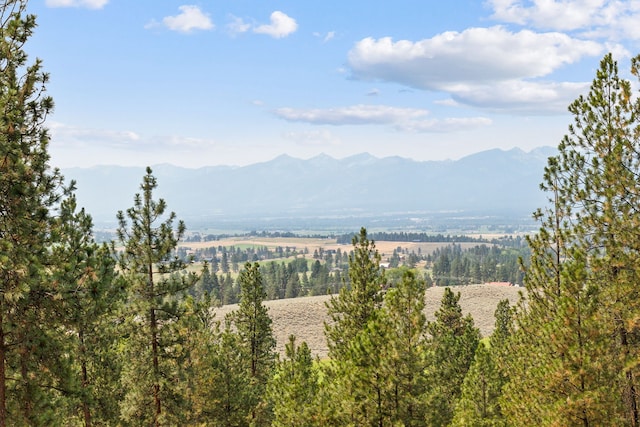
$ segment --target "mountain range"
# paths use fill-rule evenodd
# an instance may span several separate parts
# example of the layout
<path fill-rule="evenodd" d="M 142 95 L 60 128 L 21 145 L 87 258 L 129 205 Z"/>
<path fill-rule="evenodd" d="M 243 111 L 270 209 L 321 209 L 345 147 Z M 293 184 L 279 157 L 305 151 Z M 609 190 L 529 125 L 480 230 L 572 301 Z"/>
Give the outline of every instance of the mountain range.
<path fill-rule="evenodd" d="M 457 160 L 435 161 L 419 161 L 398 157 L 377 158 L 365 153 L 337 160 L 324 154 L 305 160 L 282 155 L 270 161 L 240 167 L 215 166 L 192 169 L 163 164 L 151 166 L 159 185 L 154 195 L 165 199 L 169 208 L 188 224 L 236 224 L 279 219 L 278 225 L 293 220 L 312 219 L 338 222 L 343 218 L 416 217 L 432 215 L 483 216 L 529 216 L 535 209 L 546 205 L 546 195 L 538 189 L 548 157 L 557 153 L 553 147 L 543 147 L 527 152 L 516 148 L 506 151 L 495 149 L 474 154 Z M 76 181 L 78 202 L 92 215 L 98 227 L 114 227 L 116 212 L 132 206 L 135 193 L 139 192 L 145 167 L 96 166 L 89 168 L 69 168 L 62 171 L 66 179 Z"/>

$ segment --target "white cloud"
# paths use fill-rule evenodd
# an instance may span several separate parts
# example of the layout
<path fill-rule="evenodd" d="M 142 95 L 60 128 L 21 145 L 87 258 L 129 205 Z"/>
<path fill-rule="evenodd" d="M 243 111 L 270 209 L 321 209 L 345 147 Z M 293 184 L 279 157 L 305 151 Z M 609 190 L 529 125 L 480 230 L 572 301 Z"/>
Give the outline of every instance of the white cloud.
<path fill-rule="evenodd" d="M 72 126 L 57 122 L 49 122 L 48 126 L 52 139 L 57 146 L 81 148 L 94 147 L 131 150 L 181 149 L 188 151 L 212 146 L 216 142 L 206 139 L 171 135 L 157 136 L 150 137 L 141 135 L 133 131 L 126 131 L 103 129 L 84 128 Z"/>
<path fill-rule="evenodd" d="M 368 124 L 384 124 L 395 123 L 399 121 L 423 117 L 429 114 L 428 110 L 372 105 L 360 105 L 327 109 L 303 109 L 281 108 L 275 111 L 276 115 L 288 121 L 304 122 L 318 124 L 341 125 Z"/>
<path fill-rule="evenodd" d="M 428 119 L 429 111 L 424 109 L 404 108 L 376 105 L 361 105 L 326 109 L 304 109 L 282 108 L 276 110 L 275 114 L 279 117 L 288 121 L 299 122 L 321 125 L 389 125 L 398 130 L 413 132 L 436 132 L 462 130 L 491 124 L 491 120 L 481 117 L 471 118 Z"/>
<path fill-rule="evenodd" d="M 397 81 L 421 89 L 438 89 L 442 83 L 461 81 L 497 81 L 514 78 L 532 78 L 548 75 L 563 65 L 572 64 L 586 56 L 595 56 L 601 54 L 603 47 L 599 43 L 574 39 L 562 33 L 535 33 L 526 29 L 515 34 L 499 26 L 490 28 L 473 28 L 460 32 L 446 32 L 429 39 L 414 42 L 403 40 L 395 42 L 389 37 L 379 39 L 367 38 L 359 41 L 349 53 L 348 62 L 356 77 Z"/>
<path fill-rule="evenodd" d="M 165 17 L 162 21 L 163 25 L 170 30 L 185 33 L 189 33 L 195 30 L 209 30 L 214 29 L 214 25 L 208 14 L 204 13 L 198 6 L 192 5 L 183 5 L 179 7 L 180 12 L 178 15 Z"/>
<path fill-rule="evenodd" d="M 93 9 L 99 9 L 103 8 L 107 3 L 108 5 L 109 0 L 46 0 L 45 2 L 46 6 L 51 7 L 77 7 Z"/>
<path fill-rule="evenodd" d="M 140 135 L 132 131 L 119 131 L 100 129 L 82 128 L 71 126 L 57 122 L 48 123 L 48 125 L 52 138 L 56 143 L 73 146 L 81 146 L 87 144 L 99 143 L 104 145 L 116 147 L 122 147 L 142 141 Z"/>
<path fill-rule="evenodd" d="M 488 85 L 460 84 L 450 90 L 454 102 L 488 109 L 496 112 L 538 114 L 548 114 L 563 113 L 567 111 L 567 106 L 581 94 L 585 93 L 589 88 L 589 83 L 555 82 L 531 82 L 520 80 L 510 80 Z"/>
<path fill-rule="evenodd" d="M 527 30 L 511 32 L 499 26 L 488 28 L 473 28 L 460 32 L 445 32 L 428 39 L 415 42 L 404 40 L 395 42 L 389 37 L 379 39 L 367 38 L 359 41 L 349 53 L 348 62 L 355 78 L 395 82 L 419 89 L 449 93 L 457 102 L 491 108 L 497 102 L 506 106 L 505 98 L 512 101 L 514 106 L 517 102 L 532 102 L 544 110 L 543 100 L 559 102 L 566 106 L 575 96 L 576 85 L 569 83 L 550 84 L 532 81 L 549 75 L 561 67 L 578 62 L 583 58 L 600 55 L 604 47 L 599 43 L 572 38 L 565 34 L 555 32 L 537 33 Z M 543 93 L 534 93 L 540 89 Z"/>
<path fill-rule="evenodd" d="M 314 32 L 313 34 L 314 36 L 322 39 L 323 43 L 325 43 L 333 39 L 336 35 L 335 31 L 329 31 L 329 32 L 325 34 L 318 32 Z"/>
<path fill-rule="evenodd" d="M 446 99 L 436 100 L 435 99 L 434 104 L 449 107 L 458 107 L 461 105 L 453 99 L 452 98 L 448 98 Z"/>
<path fill-rule="evenodd" d="M 266 34 L 274 38 L 283 38 L 297 31 L 298 25 L 294 19 L 279 11 L 274 11 L 270 17 L 270 24 L 261 25 L 254 28 L 253 31 L 260 34 Z"/>
<path fill-rule="evenodd" d="M 573 30 L 591 25 L 597 18 L 604 5 L 605 1 L 601 0 L 560 1 L 550 0 L 535 0 L 527 2 L 519 0 L 491 0 L 487 3 L 494 9 L 493 18 L 504 22 L 516 23 L 521 25 L 532 24 L 540 28 L 560 30 Z"/>
<path fill-rule="evenodd" d="M 244 33 L 250 30 L 251 24 L 245 22 L 242 18 L 230 15 L 230 21 L 226 26 L 229 33 L 233 35 Z"/>
<path fill-rule="evenodd" d="M 565 31 L 577 31 L 607 38 L 613 37 L 618 38 L 623 37 L 635 39 L 640 38 L 640 30 L 638 24 L 640 17 L 640 2 L 636 0 L 625 1 L 615 0 L 490 0 L 486 2 L 493 10 L 492 18 L 505 22 L 533 26 L 539 29 Z"/>

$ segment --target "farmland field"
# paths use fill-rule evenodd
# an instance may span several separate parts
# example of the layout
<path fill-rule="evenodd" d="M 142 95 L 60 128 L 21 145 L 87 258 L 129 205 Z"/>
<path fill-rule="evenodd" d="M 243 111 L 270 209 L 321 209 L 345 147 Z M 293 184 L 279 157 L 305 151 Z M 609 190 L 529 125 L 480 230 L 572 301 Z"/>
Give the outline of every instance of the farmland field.
<path fill-rule="evenodd" d="M 336 243 L 336 239 L 324 238 L 308 238 L 296 237 L 286 238 L 280 237 L 276 238 L 272 238 L 249 236 L 251 237 L 236 237 L 204 242 L 181 242 L 180 246 L 187 247 L 194 250 L 220 246 L 227 247 L 233 246 L 241 248 L 265 246 L 271 249 L 278 247 L 284 247 L 295 248 L 297 252 L 302 252 L 306 248 L 311 255 L 316 249 L 331 250 L 335 250 L 340 249 L 349 252 L 352 248 L 352 244 L 340 244 Z M 394 249 L 400 247 L 409 251 L 414 251 L 417 253 L 419 249 L 423 254 L 429 254 L 441 247 L 451 245 L 451 242 L 411 242 L 375 241 L 375 244 L 383 259 L 392 255 Z M 457 244 L 464 248 L 473 247 L 480 244 L 476 242 L 462 242 Z"/>

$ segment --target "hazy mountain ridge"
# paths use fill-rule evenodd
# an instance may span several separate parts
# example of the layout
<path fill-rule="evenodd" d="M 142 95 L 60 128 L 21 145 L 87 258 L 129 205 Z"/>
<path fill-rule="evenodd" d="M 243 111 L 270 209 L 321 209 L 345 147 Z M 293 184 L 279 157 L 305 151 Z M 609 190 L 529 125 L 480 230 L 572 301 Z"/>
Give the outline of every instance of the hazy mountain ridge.
<path fill-rule="evenodd" d="M 547 158 L 555 153 L 555 148 L 543 147 L 530 152 L 514 149 L 508 151 L 492 150 L 468 156 L 456 161 L 416 161 L 399 157 L 377 158 L 365 153 L 341 159 L 334 159 L 324 154 L 305 160 L 283 155 L 269 161 L 241 167 L 215 166 L 190 169 L 165 164 L 151 166 L 159 184 L 157 195 L 166 199 L 169 207 L 185 220 L 204 220 L 231 217 L 262 218 L 266 216 L 314 217 L 350 215 L 386 215 L 394 213 L 455 211 L 491 214 L 507 211 L 528 214 L 545 203 L 545 197 L 539 188 Z M 78 201 L 95 219 L 97 223 L 114 222 L 116 212 L 131 207 L 145 171 L 143 167 L 98 166 L 90 168 L 72 168 L 63 170 L 64 177 L 76 180 Z"/>

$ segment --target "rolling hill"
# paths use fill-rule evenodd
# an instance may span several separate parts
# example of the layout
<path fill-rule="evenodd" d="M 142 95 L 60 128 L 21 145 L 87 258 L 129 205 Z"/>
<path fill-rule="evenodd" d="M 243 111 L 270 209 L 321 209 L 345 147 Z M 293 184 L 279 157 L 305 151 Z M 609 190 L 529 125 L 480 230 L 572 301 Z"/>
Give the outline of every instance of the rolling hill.
<path fill-rule="evenodd" d="M 294 334 L 299 342 L 306 341 L 313 354 L 322 358 L 327 356 L 328 350 L 324 332 L 324 322 L 329 321 L 325 303 L 332 297 L 328 295 L 305 297 L 268 301 L 263 302 L 268 307 L 278 351 L 283 354 L 289 335 Z M 519 301 L 519 292 L 524 292 L 524 288 L 498 286 L 485 284 L 453 287 L 452 291 L 461 293 L 460 304 L 464 315 L 469 314 L 473 317 L 475 326 L 479 328 L 482 336 L 489 336 L 493 330 L 495 321 L 494 313 L 498 303 L 507 298 L 512 306 Z M 432 287 L 427 289 L 425 300 L 425 315 L 430 322 L 435 320 L 434 313 L 438 310 L 444 291 L 444 287 Z M 215 310 L 215 319 L 222 320 L 227 313 L 237 309 L 237 305 L 228 305 Z"/>

